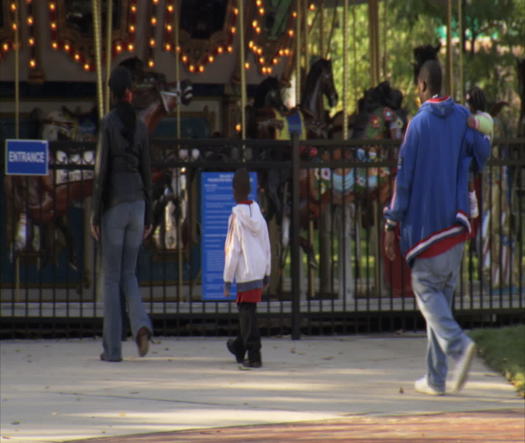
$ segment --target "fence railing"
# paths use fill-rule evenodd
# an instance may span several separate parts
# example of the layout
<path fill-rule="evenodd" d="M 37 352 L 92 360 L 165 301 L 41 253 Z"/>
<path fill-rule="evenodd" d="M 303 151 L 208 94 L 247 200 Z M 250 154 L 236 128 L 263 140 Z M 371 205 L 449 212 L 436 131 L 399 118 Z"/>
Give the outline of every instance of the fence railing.
<path fill-rule="evenodd" d="M 410 287 L 409 269 L 398 253 L 395 262 L 386 261 L 383 251 L 382 209 L 391 196 L 399 143 L 387 140 L 281 142 L 266 140 L 211 139 L 207 140 L 154 140 L 151 145 L 154 186 L 154 233 L 142 248 L 137 268 L 142 295 L 159 334 L 196 335 L 226 335 L 236 329 L 236 308 L 234 302 L 211 299 L 203 282 L 203 201 L 209 197 L 202 189 L 208 173 L 226 173 L 244 165 L 257 176 L 257 198 L 267 218 L 272 246 L 272 276 L 269 290 L 258 307 L 264 334 L 281 334 L 344 333 L 409 329 L 423 326 Z M 89 226 L 95 145 L 87 143 L 51 143 L 51 171 L 48 177 L 3 176 L 0 210 L 0 336 L 37 335 L 86 335 L 99 333 L 102 316 L 98 247 L 89 234 Z M 457 317 L 473 324 L 492 324 L 525 320 L 525 139 L 495 140 L 489 165 L 481 176 L 472 178 L 480 204 L 480 217 L 474 221 L 476 235 L 467 243 L 455 303 Z"/>

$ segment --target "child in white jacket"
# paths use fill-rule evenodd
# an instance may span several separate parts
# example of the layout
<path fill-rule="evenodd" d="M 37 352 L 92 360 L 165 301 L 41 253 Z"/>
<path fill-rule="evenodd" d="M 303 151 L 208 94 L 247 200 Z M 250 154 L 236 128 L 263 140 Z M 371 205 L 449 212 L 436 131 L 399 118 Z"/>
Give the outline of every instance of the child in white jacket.
<path fill-rule="evenodd" d="M 250 183 L 248 171 L 242 167 L 233 176 L 233 192 L 236 203 L 229 218 L 227 235 L 225 243 L 224 291 L 226 297 L 230 296 L 231 285 L 234 280 L 237 285 L 237 303 L 239 311 L 239 334 L 237 338 L 228 340 L 227 347 L 230 352 L 235 355 L 237 363 L 248 368 L 262 367 L 260 335 L 256 315 L 256 305 L 261 299 L 263 291 L 268 284 L 271 266 L 271 254 L 267 224 L 257 203 L 247 199 L 250 192 Z M 247 351 L 248 359 L 244 359 Z"/>

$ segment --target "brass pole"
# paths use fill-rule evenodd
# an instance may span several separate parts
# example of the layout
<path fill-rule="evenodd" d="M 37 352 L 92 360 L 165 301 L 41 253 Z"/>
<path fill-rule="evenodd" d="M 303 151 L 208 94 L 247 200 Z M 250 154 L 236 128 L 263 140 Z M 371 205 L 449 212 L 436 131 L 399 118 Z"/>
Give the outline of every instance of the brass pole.
<path fill-rule="evenodd" d="M 243 140 L 246 139 L 246 114 L 245 109 L 247 102 L 246 81 L 245 58 L 245 42 L 244 33 L 245 35 L 244 26 L 244 1 L 238 1 L 240 21 L 239 19 L 239 33 L 240 55 L 240 64 L 241 96 L 241 135 Z M 243 158 L 244 156 L 244 144 L 243 146 Z"/>
<path fill-rule="evenodd" d="M 372 85 L 375 86 L 379 81 L 379 70 L 380 66 L 379 57 L 379 29 L 378 0 L 369 0 L 368 5 L 369 33 L 369 42 L 370 66 L 371 77 Z"/>
<path fill-rule="evenodd" d="M 302 16 L 301 9 L 301 0 L 296 0 L 296 9 L 297 13 L 296 22 L 296 52 L 295 56 L 296 66 L 296 82 L 295 89 L 296 101 L 296 105 L 300 105 L 301 95 L 301 55 L 300 57 L 301 49 L 301 20 Z"/>
<path fill-rule="evenodd" d="M 319 27 L 319 52 L 322 58 L 324 55 L 324 0 L 320 0 L 319 5 L 320 10 L 319 11 L 320 16 Z"/>
<path fill-rule="evenodd" d="M 113 0 L 107 0 L 107 11 L 106 44 L 106 79 L 104 87 L 105 93 L 105 113 L 109 112 L 110 108 L 110 97 L 109 80 L 111 71 L 112 53 L 112 30 L 113 4 Z"/>
<path fill-rule="evenodd" d="M 357 98 L 358 94 L 357 89 L 357 42 L 356 19 L 356 6 L 357 8 L 356 0 L 354 0 L 354 3 L 352 7 L 352 30 L 353 36 L 352 40 L 353 60 L 353 99 L 354 103 L 357 103 Z"/>
<path fill-rule="evenodd" d="M 104 114 L 102 75 L 101 50 L 101 38 L 100 15 L 100 0 L 92 0 L 93 26 L 94 37 L 95 47 L 95 57 L 97 80 L 97 100 L 99 119 L 102 119 Z"/>
<path fill-rule="evenodd" d="M 179 18 L 180 8 L 175 9 L 173 28 L 175 41 L 174 43 L 175 49 L 175 76 L 177 88 L 178 88 L 180 93 L 182 93 L 180 73 L 180 59 L 181 49 L 179 48 L 180 40 L 180 22 Z M 181 224 L 178 220 L 176 224 L 177 229 L 178 249 L 178 295 L 177 300 L 183 300 L 183 259 L 182 236 L 182 229 Z M 181 101 L 182 97 L 181 96 L 176 108 L 176 139 L 182 139 L 181 122 Z M 177 193 L 180 193 L 180 180 L 182 173 L 182 169 L 177 170 Z M 177 143 L 177 157 L 180 158 L 180 145 Z M 188 186 L 188 181 L 186 181 L 186 185 Z"/>
<path fill-rule="evenodd" d="M 388 0 L 383 0 L 382 4 L 383 6 L 383 15 L 382 36 L 383 42 L 382 61 L 382 77 L 385 81 L 387 79 L 388 71 L 387 44 L 388 19 Z"/>
<path fill-rule="evenodd" d="M 446 93 L 451 96 L 453 96 L 452 73 L 452 55 L 451 32 L 451 27 L 452 5 L 452 0 L 448 0 L 447 5 L 447 26 L 446 24 L 447 30 L 446 44 L 447 52 L 446 63 L 447 79 L 447 89 Z"/>
<path fill-rule="evenodd" d="M 181 50 L 179 46 L 180 42 L 180 22 L 177 12 L 174 16 L 174 26 L 175 48 L 175 52 L 176 58 L 175 67 L 176 83 L 178 88 L 181 88 L 180 81 L 181 83 L 180 72 L 180 56 Z M 182 138 L 181 137 L 181 110 L 179 105 L 180 100 L 176 108 L 176 134 L 178 139 Z M 178 10 L 180 14 L 180 8 L 175 10 Z"/>
<path fill-rule="evenodd" d="M 20 135 L 19 133 L 20 121 L 20 87 L 19 83 L 20 79 L 20 36 L 19 31 L 20 25 L 19 4 L 18 0 L 16 0 L 14 4 L 15 4 L 14 16 L 14 29 L 15 63 L 15 137 L 18 139 Z"/>
<path fill-rule="evenodd" d="M 463 27 L 463 21 L 462 0 L 458 0 L 458 20 L 459 42 L 459 87 L 458 96 L 459 94 L 458 100 L 462 102 L 464 99 L 465 94 L 464 87 L 464 76 L 463 53 L 464 44 Z"/>
<path fill-rule="evenodd" d="M 19 30 L 19 7 L 18 0 L 15 1 L 14 22 L 14 28 L 15 72 L 15 138 L 19 139 L 19 129 L 20 121 L 19 123 L 20 105 L 20 93 L 19 82 L 20 78 L 19 61 L 19 49 L 20 45 Z M 16 254 L 15 283 L 15 297 L 17 301 L 21 300 L 20 294 L 20 257 Z"/>
<path fill-rule="evenodd" d="M 348 6 L 348 0 L 344 0 L 343 17 L 343 55 L 342 53 L 343 61 L 343 139 L 347 140 L 349 135 L 348 130 L 348 62 Z"/>
<path fill-rule="evenodd" d="M 303 52 L 304 56 L 304 63 L 303 65 L 306 71 L 309 69 L 309 43 L 308 26 L 308 22 L 309 10 L 307 2 L 309 0 L 303 0 L 304 21 L 303 22 L 304 28 L 303 32 L 303 36 L 304 44 L 303 42 L 304 50 Z"/>

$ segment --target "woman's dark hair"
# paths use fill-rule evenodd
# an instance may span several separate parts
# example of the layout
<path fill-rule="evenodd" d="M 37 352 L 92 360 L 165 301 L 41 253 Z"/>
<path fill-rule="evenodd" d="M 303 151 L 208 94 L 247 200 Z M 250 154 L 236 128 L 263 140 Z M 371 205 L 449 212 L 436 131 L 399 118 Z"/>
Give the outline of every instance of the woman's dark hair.
<path fill-rule="evenodd" d="M 478 111 L 486 112 L 486 100 L 484 92 L 480 88 L 475 86 L 468 91 L 466 95 L 466 101 L 474 113 Z"/>
<path fill-rule="evenodd" d="M 109 81 L 109 86 L 114 95 L 117 100 L 121 100 L 124 96 L 126 89 L 131 90 L 133 85 L 131 72 L 127 68 L 123 66 L 117 66 L 112 72 Z"/>

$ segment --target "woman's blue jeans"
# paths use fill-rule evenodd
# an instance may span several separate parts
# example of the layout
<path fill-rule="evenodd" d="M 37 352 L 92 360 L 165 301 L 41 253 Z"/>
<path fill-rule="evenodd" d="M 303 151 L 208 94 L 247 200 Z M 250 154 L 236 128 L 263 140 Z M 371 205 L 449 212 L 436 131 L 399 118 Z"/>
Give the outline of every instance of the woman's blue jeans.
<path fill-rule="evenodd" d="M 427 381 L 430 386 L 440 391 L 445 391 L 448 368 L 447 363 L 447 355 L 457 362 L 471 341 L 454 318 L 452 311 L 453 294 L 459 277 L 464 244 L 460 243 L 440 255 L 429 258 L 416 258 L 411 271 L 412 281 L 412 286 L 420 310 L 426 321 L 427 327 Z"/>
<path fill-rule="evenodd" d="M 140 201 L 121 203 L 110 208 L 103 214 L 101 230 L 102 240 L 101 248 L 104 309 L 103 344 L 105 358 L 109 360 L 120 360 L 122 356 L 121 347 L 122 325 L 120 291 L 122 291 L 127 304 L 132 335 L 135 339 L 139 328 L 146 327 L 152 334 L 152 325 L 141 298 L 136 272 L 136 267 L 139 250 L 143 240 L 145 201 Z"/>

